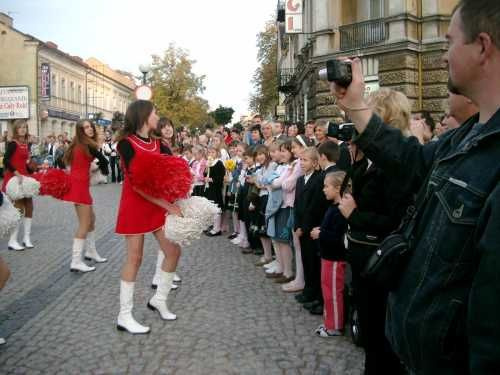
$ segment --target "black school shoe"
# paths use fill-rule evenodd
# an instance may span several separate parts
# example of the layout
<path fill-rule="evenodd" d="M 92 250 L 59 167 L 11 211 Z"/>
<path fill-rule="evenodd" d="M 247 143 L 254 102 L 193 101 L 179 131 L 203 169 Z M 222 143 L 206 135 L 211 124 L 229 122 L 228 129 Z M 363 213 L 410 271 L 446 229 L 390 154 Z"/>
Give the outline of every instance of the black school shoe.
<path fill-rule="evenodd" d="M 310 309 L 309 310 L 310 314 L 315 315 L 323 315 L 324 309 L 324 308 L 323 304 L 320 304 Z"/>
<path fill-rule="evenodd" d="M 227 237 L 230 241 L 231 240 L 235 238 L 239 235 L 237 232 L 233 232 L 232 234 Z"/>
<path fill-rule="evenodd" d="M 304 303 L 312 302 L 316 300 L 315 298 L 311 297 L 306 294 L 302 293 L 299 294 L 295 296 L 296 301 L 303 304 Z"/>
<path fill-rule="evenodd" d="M 322 305 L 321 301 L 315 300 L 314 301 L 303 303 L 303 307 L 308 310 L 309 310 L 317 306 L 318 305 Z"/>

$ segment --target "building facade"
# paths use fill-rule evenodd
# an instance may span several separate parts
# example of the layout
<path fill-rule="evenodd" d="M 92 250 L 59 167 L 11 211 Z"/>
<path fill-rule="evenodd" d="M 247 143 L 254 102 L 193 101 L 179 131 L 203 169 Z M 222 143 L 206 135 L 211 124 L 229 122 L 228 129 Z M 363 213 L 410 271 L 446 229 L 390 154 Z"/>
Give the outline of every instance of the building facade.
<path fill-rule="evenodd" d="M 278 5 L 278 65 L 280 100 L 281 108 L 285 108 L 285 119 L 291 121 L 304 121 L 321 118 L 329 119 L 338 115 L 339 110 L 330 94 L 327 82 L 318 80 L 318 71 L 325 66 L 326 60 L 343 57 L 359 57 L 362 61 L 367 93 L 382 87 L 389 87 L 403 92 L 411 101 L 413 111 L 426 110 L 436 117 L 443 113 L 446 106 L 448 73 L 442 57 L 447 47 L 445 36 L 453 9 L 459 0 L 279 0 Z M 302 4 L 302 33 L 286 33 L 286 6 L 294 6 L 297 2 Z"/>
<path fill-rule="evenodd" d="M 61 51 L 55 43 L 41 41 L 14 28 L 12 18 L 0 12 L 0 86 L 8 86 L 25 85 L 29 87 L 30 97 L 30 117 L 28 121 L 30 133 L 43 137 L 52 134 L 61 134 L 66 132 L 70 136 L 74 135 L 76 122 L 82 118 L 93 118 L 102 128 L 110 125 L 114 112 L 125 112 L 128 105 L 133 99 L 135 84 L 130 78 L 113 70 L 99 60 L 92 58 L 85 61 L 81 58 Z M 0 126 L 5 130 L 8 122 L 4 121 Z"/>

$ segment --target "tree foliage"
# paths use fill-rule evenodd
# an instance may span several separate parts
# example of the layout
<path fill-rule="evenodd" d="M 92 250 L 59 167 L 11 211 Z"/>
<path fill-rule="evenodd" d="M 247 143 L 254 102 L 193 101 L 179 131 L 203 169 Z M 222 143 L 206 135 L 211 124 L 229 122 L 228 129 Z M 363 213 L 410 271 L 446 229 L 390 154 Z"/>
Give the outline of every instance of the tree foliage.
<path fill-rule="evenodd" d="M 210 112 L 210 116 L 215 120 L 216 124 L 221 125 L 225 125 L 231 122 L 233 114 L 235 112 L 233 108 L 229 107 L 224 107 L 220 105 L 219 106 L 216 110 Z"/>
<path fill-rule="evenodd" d="M 259 32 L 257 36 L 257 41 L 258 53 L 257 58 L 259 62 L 259 66 L 255 72 L 252 81 L 254 87 L 254 91 L 251 96 L 250 101 L 250 109 L 265 116 L 274 114 L 275 107 L 278 103 L 278 93 L 277 89 L 278 85 L 277 66 L 277 30 L 275 22 L 275 16 L 273 19 L 267 22 L 263 31 Z"/>
<path fill-rule="evenodd" d="M 153 91 L 153 100 L 159 114 L 169 117 L 175 125 L 186 125 L 192 127 L 199 126 L 207 122 L 210 118 L 208 114 L 209 106 L 207 101 L 200 96 L 205 90 L 203 83 L 205 75 L 198 76 L 192 70 L 195 60 L 190 59 L 189 54 L 186 50 L 177 47 L 171 43 L 162 56 L 152 55 L 153 59 L 149 82 Z"/>

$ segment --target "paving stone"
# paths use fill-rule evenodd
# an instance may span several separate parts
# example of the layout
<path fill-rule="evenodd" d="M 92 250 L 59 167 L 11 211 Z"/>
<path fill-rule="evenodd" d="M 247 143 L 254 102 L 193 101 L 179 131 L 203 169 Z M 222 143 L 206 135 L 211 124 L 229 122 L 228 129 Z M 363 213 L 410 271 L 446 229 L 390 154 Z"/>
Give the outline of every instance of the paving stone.
<path fill-rule="evenodd" d="M 108 258 L 108 263 L 96 265 L 96 272 L 81 275 L 69 272 L 71 242 L 76 225 L 73 207 L 69 204 L 44 197 L 36 198 L 32 236 L 37 248 L 21 252 L 0 251 L 11 269 L 12 278 L 0 295 L 0 335 L 7 338 L 8 344 L 0 348 L 0 373 L 123 374 L 215 375 L 230 374 L 268 375 L 323 374 L 362 374 L 362 352 L 347 339 L 321 340 L 314 336 L 314 330 L 321 322 L 320 317 L 310 315 L 297 304 L 292 295 L 281 292 L 279 286 L 266 279 L 262 270 L 255 267 L 256 256 L 243 254 L 224 237 L 204 238 L 183 250 L 178 272 L 183 280 L 179 289 L 169 295 L 168 306 L 180 317 L 174 322 L 163 322 L 145 306 L 152 293 L 150 284 L 156 261 L 157 245 L 151 236 L 146 237 L 143 263 L 136 284 L 134 315 L 139 322 L 152 326 L 150 335 L 134 336 L 116 330 L 120 270 L 125 252 L 123 239 L 113 233 L 120 190 L 119 185 L 104 185 L 92 188 L 97 219 L 96 239 L 100 254 Z M 0 244 L 0 250 L 7 247 L 4 239 Z"/>

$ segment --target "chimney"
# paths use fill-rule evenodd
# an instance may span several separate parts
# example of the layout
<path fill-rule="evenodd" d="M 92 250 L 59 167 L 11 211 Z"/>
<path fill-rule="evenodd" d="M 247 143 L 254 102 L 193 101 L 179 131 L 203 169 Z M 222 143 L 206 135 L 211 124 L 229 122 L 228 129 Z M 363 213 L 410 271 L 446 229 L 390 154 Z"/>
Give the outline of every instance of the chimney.
<path fill-rule="evenodd" d="M 48 41 L 44 44 L 48 45 L 46 46 L 53 49 L 58 49 L 58 45 L 50 41 Z"/>
<path fill-rule="evenodd" d="M 13 18 L 8 15 L 4 13 L 0 12 L 0 23 L 2 23 L 11 28 L 13 27 Z"/>

